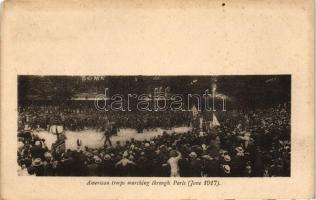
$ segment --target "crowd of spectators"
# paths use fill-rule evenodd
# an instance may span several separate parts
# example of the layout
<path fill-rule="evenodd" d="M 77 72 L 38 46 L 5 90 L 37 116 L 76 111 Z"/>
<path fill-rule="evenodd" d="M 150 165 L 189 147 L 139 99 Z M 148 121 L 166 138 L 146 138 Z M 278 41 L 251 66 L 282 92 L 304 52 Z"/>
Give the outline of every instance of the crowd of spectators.
<path fill-rule="evenodd" d="M 23 130 L 26 124 L 31 130 L 48 130 L 51 125 L 62 124 L 65 130 L 78 131 L 89 129 L 103 131 L 104 126 L 108 121 L 115 122 L 116 127 L 125 128 L 130 128 L 137 129 L 140 133 L 144 129 L 151 129 L 160 128 L 169 129 L 176 126 L 185 126 L 190 125 L 191 117 L 191 112 L 187 111 L 186 112 L 182 111 L 174 112 L 170 111 L 156 112 L 146 112 L 140 111 L 136 112 L 121 112 L 113 111 L 101 112 L 92 107 L 81 108 L 71 108 L 55 106 L 29 106 L 26 108 L 19 107 L 19 130 Z"/>
<path fill-rule="evenodd" d="M 68 149 L 60 155 L 56 156 L 46 145 L 44 140 L 38 137 L 31 131 L 37 128 L 46 128 L 52 116 L 60 116 L 65 125 L 65 129 L 78 130 L 85 128 L 98 128 L 102 121 L 96 120 L 105 116 L 92 112 L 84 111 L 84 122 L 73 123 L 80 117 L 80 110 L 54 110 L 43 107 L 39 109 L 28 108 L 19 110 L 19 120 L 20 130 L 18 146 L 18 152 L 19 175 L 54 176 L 128 176 L 163 177 L 170 176 L 193 177 L 257 177 L 290 176 L 291 149 L 290 130 L 291 124 L 289 103 L 269 108 L 249 110 L 237 110 L 224 112 L 217 115 L 221 126 L 204 129 L 194 127 L 191 132 L 164 134 L 142 141 L 132 139 L 123 143 L 119 142 L 112 146 L 106 146 L 96 149 L 81 146 L 79 141 L 76 151 Z M 144 121 L 140 121 L 142 127 L 147 128 L 161 127 L 168 128 L 178 125 L 192 124 L 193 118 L 187 113 L 162 113 L 147 115 L 151 125 L 146 126 Z M 137 128 L 137 118 L 135 113 L 130 115 L 121 113 L 109 117 L 120 127 L 126 127 Z M 21 130 L 28 122 L 31 128 L 27 131 Z M 96 117 L 89 118 L 88 113 Z M 145 113 L 141 119 L 147 119 Z"/>

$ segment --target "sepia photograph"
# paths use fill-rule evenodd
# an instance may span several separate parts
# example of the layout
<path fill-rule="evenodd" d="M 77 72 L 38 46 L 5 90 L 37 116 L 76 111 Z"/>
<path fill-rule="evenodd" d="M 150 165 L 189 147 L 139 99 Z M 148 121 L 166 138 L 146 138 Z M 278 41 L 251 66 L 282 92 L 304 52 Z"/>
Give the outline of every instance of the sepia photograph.
<path fill-rule="evenodd" d="M 20 176 L 109 176 L 138 177 L 289 177 L 291 173 L 291 75 L 258 75 L 236 76 L 229 76 L 18 76 L 18 161 Z"/>
<path fill-rule="evenodd" d="M 176 199 L 314 199 L 315 195 L 315 57 L 314 51 L 315 0 L 262 0 L 258 1 L 240 0 L 157 0 L 153 1 L 137 0 L 104 1 L 100 0 L 6 0 L 0 6 L 0 133 L 0 199 L 12 200 L 61 199 L 91 200 L 96 199 L 138 200 L 145 199 L 165 200 Z"/>

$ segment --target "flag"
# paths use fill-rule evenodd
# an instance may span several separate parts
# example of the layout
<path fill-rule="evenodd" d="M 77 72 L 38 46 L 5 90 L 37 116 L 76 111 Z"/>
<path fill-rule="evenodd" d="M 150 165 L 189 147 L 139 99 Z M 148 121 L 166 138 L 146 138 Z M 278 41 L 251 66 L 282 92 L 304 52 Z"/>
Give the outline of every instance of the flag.
<path fill-rule="evenodd" d="M 196 118 L 198 114 L 198 111 L 195 105 L 193 105 L 192 109 L 191 107 L 193 117 Z"/>
<path fill-rule="evenodd" d="M 216 115 L 213 113 L 213 118 L 212 122 L 213 126 L 220 126 L 220 124 L 218 120 L 217 119 Z"/>
<path fill-rule="evenodd" d="M 200 117 L 199 122 L 199 128 L 202 129 L 203 127 L 203 119 L 204 118 Z"/>
<path fill-rule="evenodd" d="M 216 115 L 213 113 L 213 117 L 212 121 L 210 125 L 212 127 L 220 126 L 220 124 L 218 120 L 217 119 Z"/>

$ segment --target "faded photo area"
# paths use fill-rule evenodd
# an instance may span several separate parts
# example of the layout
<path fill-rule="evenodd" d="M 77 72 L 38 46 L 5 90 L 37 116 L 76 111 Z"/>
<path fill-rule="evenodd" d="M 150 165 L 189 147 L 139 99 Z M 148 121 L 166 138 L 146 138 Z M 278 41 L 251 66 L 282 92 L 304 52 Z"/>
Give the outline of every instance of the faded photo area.
<path fill-rule="evenodd" d="M 155 177 L 290 177 L 291 170 L 291 75 L 246 75 L 204 76 L 28 76 L 17 76 L 18 86 L 18 101 L 17 160 L 19 167 L 18 172 L 19 176 L 92 176 Z"/>

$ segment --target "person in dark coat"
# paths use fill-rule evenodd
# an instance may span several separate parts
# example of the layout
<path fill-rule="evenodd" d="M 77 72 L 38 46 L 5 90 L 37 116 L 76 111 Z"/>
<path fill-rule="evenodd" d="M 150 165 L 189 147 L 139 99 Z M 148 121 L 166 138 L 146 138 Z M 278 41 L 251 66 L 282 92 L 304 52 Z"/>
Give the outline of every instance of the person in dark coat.
<path fill-rule="evenodd" d="M 221 177 L 231 177 L 232 176 L 231 173 L 231 167 L 229 165 L 225 164 L 226 165 L 222 165 L 221 168 Z"/>
<path fill-rule="evenodd" d="M 106 154 L 104 157 L 103 163 L 102 166 L 102 171 L 103 176 L 112 176 L 116 175 L 114 173 L 114 164 L 115 164 L 112 158 L 109 154 Z"/>
<path fill-rule="evenodd" d="M 149 162 L 146 156 L 145 157 L 145 152 L 141 152 L 140 155 L 140 156 L 137 161 L 138 166 L 137 170 L 137 174 L 140 176 L 142 176 L 147 177 L 151 175 L 151 173 L 148 169 L 148 166 L 147 166 Z M 158 159 L 154 159 L 154 164 L 157 160 Z"/>
<path fill-rule="evenodd" d="M 54 176 L 55 174 L 55 169 L 53 163 L 52 158 L 50 153 L 47 152 L 43 155 L 45 156 L 45 160 L 43 165 L 44 167 L 44 175 L 47 176 Z"/>
<path fill-rule="evenodd" d="M 44 159 L 44 154 L 46 150 L 43 147 L 42 149 L 42 145 L 40 141 L 38 139 L 35 143 L 35 145 L 31 147 L 30 152 L 33 158 L 39 158 Z"/>
<path fill-rule="evenodd" d="M 203 155 L 204 161 L 204 172 L 205 176 L 210 177 L 219 177 L 220 175 L 220 165 L 218 157 L 214 157 L 214 158 L 210 156 L 206 155 L 204 157 Z"/>
<path fill-rule="evenodd" d="M 192 177 L 201 177 L 202 165 L 201 160 L 197 158 L 197 154 L 195 152 L 191 152 L 189 155 L 190 159 L 189 164 L 189 176 Z"/>
<path fill-rule="evenodd" d="M 44 176 L 45 174 L 43 163 L 41 159 L 39 158 L 37 158 L 32 162 L 32 166 L 34 170 L 34 174 L 37 176 Z"/>
<path fill-rule="evenodd" d="M 110 139 L 112 135 L 112 126 L 110 123 L 107 128 L 105 128 L 104 134 L 103 138 L 105 138 L 104 142 L 104 146 L 106 146 L 107 142 L 108 142 L 111 147 L 112 145 L 112 143 Z"/>
<path fill-rule="evenodd" d="M 87 167 L 88 172 L 88 176 L 102 176 L 103 171 L 102 166 L 102 161 L 98 156 L 94 156 L 93 158 L 93 162 L 88 164 Z"/>
<path fill-rule="evenodd" d="M 136 163 L 128 159 L 128 153 L 125 152 L 123 155 L 123 158 L 115 164 L 116 172 L 118 176 L 131 176 L 131 171 L 132 167 L 134 169 L 131 165 L 136 165 Z"/>
<path fill-rule="evenodd" d="M 246 165 L 246 166 L 244 170 L 243 177 L 253 177 L 254 175 L 251 165 Z"/>
<path fill-rule="evenodd" d="M 188 158 L 184 158 L 180 160 L 179 159 L 180 175 L 182 177 L 190 177 L 190 162 Z"/>

